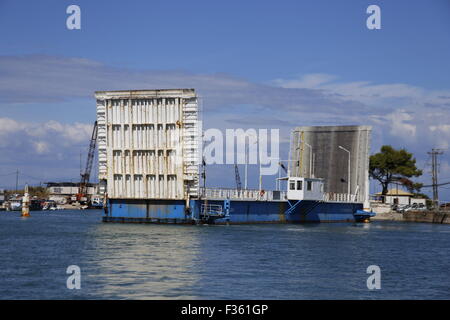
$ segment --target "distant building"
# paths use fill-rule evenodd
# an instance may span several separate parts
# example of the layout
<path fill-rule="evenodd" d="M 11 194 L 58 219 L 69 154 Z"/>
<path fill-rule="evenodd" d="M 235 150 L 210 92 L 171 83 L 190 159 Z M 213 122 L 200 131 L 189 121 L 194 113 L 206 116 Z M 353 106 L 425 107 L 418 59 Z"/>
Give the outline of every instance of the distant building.
<path fill-rule="evenodd" d="M 401 205 L 426 204 L 426 199 L 420 198 L 414 198 L 414 194 L 408 192 L 400 189 L 389 189 L 386 195 L 386 199 L 385 203 L 388 204 L 395 205 L 393 204 Z M 376 198 L 382 200 L 382 193 L 380 192 L 375 194 Z"/>
<path fill-rule="evenodd" d="M 1 205 L 3 204 L 5 200 L 5 196 L 4 189 L 0 189 L 0 205 Z"/>
<path fill-rule="evenodd" d="M 58 182 L 60 183 L 52 182 L 47 182 L 47 189 L 49 193 L 49 199 L 47 200 L 52 200 L 58 203 L 66 203 L 72 197 L 76 195 L 79 191 L 79 183 L 65 182 Z M 97 184 L 89 183 L 87 190 L 87 194 L 92 196 L 97 194 Z"/>

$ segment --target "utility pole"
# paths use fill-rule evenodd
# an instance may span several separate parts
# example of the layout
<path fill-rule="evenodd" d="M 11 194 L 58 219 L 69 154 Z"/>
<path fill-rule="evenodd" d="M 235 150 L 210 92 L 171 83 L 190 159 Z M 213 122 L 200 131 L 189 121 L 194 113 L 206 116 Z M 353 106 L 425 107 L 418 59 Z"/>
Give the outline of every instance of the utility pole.
<path fill-rule="evenodd" d="M 16 173 L 16 188 L 15 189 L 17 193 L 18 187 L 18 183 L 19 171 L 17 168 Z"/>
<path fill-rule="evenodd" d="M 433 200 L 435 207 L 435 208 L 439 208 L 439 204 L 438 185 L 438 168 L 439 166 L 437 156 L 443 154 L 443 151 L 440 149 L 435 149 L 433 148 L 431 152 L 428 152 L 429 155 L 431 155 L 432 161 L 432 180 L 433 196 Z"/>

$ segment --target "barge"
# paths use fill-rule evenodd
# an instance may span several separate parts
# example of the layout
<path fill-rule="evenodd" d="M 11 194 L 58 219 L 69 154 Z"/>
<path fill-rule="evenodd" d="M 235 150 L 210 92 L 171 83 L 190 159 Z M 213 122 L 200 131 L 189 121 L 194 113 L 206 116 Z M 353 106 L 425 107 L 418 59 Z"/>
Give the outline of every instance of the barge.
<path fill-rule="evenodd" d="M 96 96 L 97 108 L 99 179 L 100 192 L 104 194 L 104 222 L 147 223 L 213 224 L 335 222 L 349 222 L 368 221 L 373 214 L 366 209 L 364 194 L 358 193 L 359 185 L 354 192 L 340 193 L 327 190 L 327 181 L 313 176 L 311 168 L 309 176 L 303 176 L 304 171 L 287 170 L 287 176 L 277 178 L 281 182 L 285 182 L 286 190 L 263 190 L 209 188 L 200 186 L 200 179 L 205 175 L 200 173 L 200 168 L 205 165 L 202 160 L 202 130 L 199 118 L 198 98 L 194 89 L 169 89 L 157 90 L 97 91 Z M 301 161 L 295 161 L 300 165 Z"/>
<path fill-rule="evenodd" d="M 329 199 L 331 195 L 319 192 L 314 195 L 303 195 L 302 190 L 274 191 L 245 190 L 229 189 L 204 189 L 203 198 L 193 199 L 188 202 L 180 200 L 154 199 L 108 199 L 108 205 L 103 218 L 103 222 L 110 222 L 182 224 L 245 224 L 268 223 L 295 223 L 318 222 L 367 222 L 375 214 L 364 210 L 362 202 L 348 200 L 346 194 L 335 194 L 333 199 Z M 310 182 L 311 187 L 320 189 L 323 182 L 318 179 L 311 180 L 306 178 L 291 177 L 289 181 L 291 185 L 302 187 Z"/>

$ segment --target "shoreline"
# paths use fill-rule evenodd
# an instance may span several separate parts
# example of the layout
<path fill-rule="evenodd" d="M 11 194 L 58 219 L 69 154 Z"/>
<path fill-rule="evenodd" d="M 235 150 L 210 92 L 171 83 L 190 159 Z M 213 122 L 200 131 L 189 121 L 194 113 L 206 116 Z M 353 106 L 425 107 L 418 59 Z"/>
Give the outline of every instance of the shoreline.
<path fill-rule="evenodd" d="M 446 224 L 450 224 L 450 211 L 410 211 L 403 213 L 394 212 L 388 211 L 390 212 L 385 212 L 377 213 L 375 217 L 371 218 L 372 221 L 395 221 L 412 222 L 427 223 Z"/>

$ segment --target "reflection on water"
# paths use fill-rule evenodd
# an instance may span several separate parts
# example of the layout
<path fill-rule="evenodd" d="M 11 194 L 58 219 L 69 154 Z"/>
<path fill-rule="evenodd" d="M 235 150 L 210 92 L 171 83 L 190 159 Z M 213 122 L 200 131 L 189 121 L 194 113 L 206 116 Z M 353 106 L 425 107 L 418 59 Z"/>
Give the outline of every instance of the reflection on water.
<path fill-rule="evenodd" d="M 180 226 L 132 225 L 128 224 L 100 224 L 91 230 L 89 236 L 92 242 L 92 248 L 86 251 L 83 261 L 90 266 L 87 270 L 89 277 L 86 281 L 92 282 L 91 288 L 93 296 L 107 296 L 119 298 L 140 299 L 196 299 L 193 288 L 197 280 L 195 272 L 199 247 L 198 238 L 192 227 Z"/>
<path fill-rule="evenodd" d="M 450 267 L 449 246 L 449 225 L 389 222 L 376 222 L 368 224 L 244 225 L 220 226 L 181 226 L 101 223 L 101 211 L 65 211 L 61 212 L 33 212 L 30 219 L 20 219 L 20 212 L 0 213 L 0 299 L 113 299 L 368 299 L 450 299 L 450 281 L 447 275 Z M 382 276 L 382 290 L 370 291 L 366 286 L 368 265 L 380 265 Z M 68 290 L 66 268 L 73 264 L 81 267 L 81 290 Z"/>

